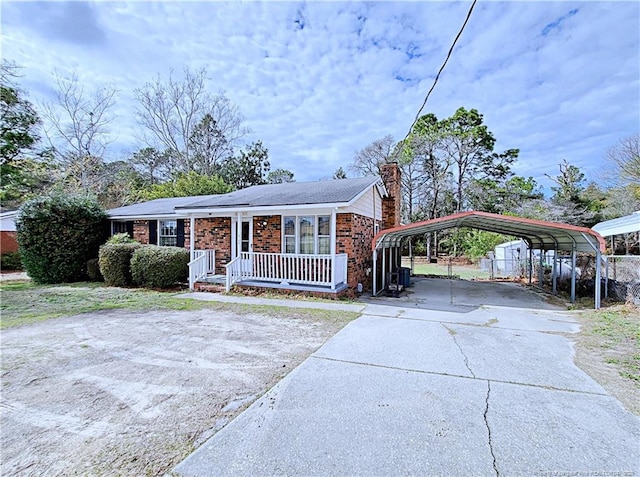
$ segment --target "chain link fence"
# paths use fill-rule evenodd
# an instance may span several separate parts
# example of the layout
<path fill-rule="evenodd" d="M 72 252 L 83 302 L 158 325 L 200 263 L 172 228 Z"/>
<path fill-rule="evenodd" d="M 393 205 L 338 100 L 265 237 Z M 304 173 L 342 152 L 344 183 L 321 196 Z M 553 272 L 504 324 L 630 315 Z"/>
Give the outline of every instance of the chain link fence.
<path fill-rule="evenodd" d="M 525 277 L 527 273 L 527 263 L 525 260 L 509 259 L 481 258 L 478 263 L 480 270 L 488 274 L 490 279 L 516 279 Z"/>
<path fill-rule="evenodd" d="M 640 256 L 632 255 L 617 256 L 615 255 L 603 256 L 605 263 L 602 272 L 602 278 L 604 278 L 608 296 L 632 304 L 636 306 L 640 306 Z"/>

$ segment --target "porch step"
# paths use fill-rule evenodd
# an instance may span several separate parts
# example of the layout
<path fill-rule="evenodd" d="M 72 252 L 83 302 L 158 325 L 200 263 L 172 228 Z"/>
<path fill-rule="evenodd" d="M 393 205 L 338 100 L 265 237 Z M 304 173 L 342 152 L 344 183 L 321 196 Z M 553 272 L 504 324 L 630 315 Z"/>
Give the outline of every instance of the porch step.
<path fill-rule="evenodd" d="M 208 283 L 204 282 L 197 282 L 194 287 L 195 291 L 199 291 L 217 293 L 221 293 L 226 291 L 225 285 Z"/>

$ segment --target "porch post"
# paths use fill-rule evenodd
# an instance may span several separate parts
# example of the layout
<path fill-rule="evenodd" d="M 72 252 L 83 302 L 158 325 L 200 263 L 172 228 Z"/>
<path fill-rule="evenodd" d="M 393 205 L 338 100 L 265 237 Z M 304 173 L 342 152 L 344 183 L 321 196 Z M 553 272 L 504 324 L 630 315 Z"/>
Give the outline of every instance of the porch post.
<path fill-rule="evenodd" d="M 330 241 L 330 246 L 331 262 L 331 289 L 335 291 L 336 283 L 336 221 L 336 215 L 335 208 L 331 210 Z M 348 259 L 346 265 L 348 268 Z"/>
<path fill-rule="evenodd" d="M 191 215 L 190 220 L 190 236 L 189 240 L 190 244 L 190 261 L 193 261 L 195 257 L 195 217 Z"/>
<path fill-rule="evenodd" d="M 575 303 L 576 293 L 576 246 L 574 242 L 572 249 L 572 261 L 571 284 L 571 297 L 570 299 L 571 303 Z"/>

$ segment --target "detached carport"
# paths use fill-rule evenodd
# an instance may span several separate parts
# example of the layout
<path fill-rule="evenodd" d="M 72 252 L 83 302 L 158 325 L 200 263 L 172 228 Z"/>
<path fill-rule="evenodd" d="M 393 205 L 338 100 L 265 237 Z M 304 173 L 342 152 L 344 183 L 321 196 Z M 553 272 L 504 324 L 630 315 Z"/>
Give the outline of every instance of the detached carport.
<path fill-rule="evenodd" d="M 571 302 L 575 302 L 576 280 L 576 256 L 578 252 L 594 253 L 596 257 L 595 308 L 600 308 L 601 285 L 600 280 L 601 253 L 605 251 L 605 241 L 598 233 L 588 228 L 558 223 L 500 215 L 483 212 L 470 211 L 435 219 L 401 226 L 383 230 L 375 236 L 372 244 L 373 260 L 373 296 L 377 295 L 387 287 L 387 271 L 399 266 L 401 248 L 409 238 L 451 228 L 464 227 L 510 235 L 523 239 L 529 246 L 529 282 L 532 283 L 533 250 L 554 251 L 552 277 L 552 289 L 555 294 L 557 287 L 556 269 L 558 260 L 558 251 L 571 252 L 572 269 L 571 280 Z M 543 264 L 544 254 L 540 252 L 539 285 L 543 283 Z M 381 266 L 381 282 L 378 288 L 378 265 Z"/>

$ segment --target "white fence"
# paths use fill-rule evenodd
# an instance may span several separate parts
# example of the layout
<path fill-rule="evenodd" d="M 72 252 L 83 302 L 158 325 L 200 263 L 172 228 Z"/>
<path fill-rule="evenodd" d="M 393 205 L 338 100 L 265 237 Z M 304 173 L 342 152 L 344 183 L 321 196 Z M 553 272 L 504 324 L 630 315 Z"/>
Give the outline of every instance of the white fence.
<path fill-rule="evenodd" d="M 228 291 L 233 284 L 248 280 L 278 283 L 284 285 L 294 284 L 331 287 L 333 290 L 338 284 L 347 282 L 347 254 L 327 255 L 287 254 L 275 253 L 250 253 L 244 252 L 226 265 L 227 285 Z"/>

